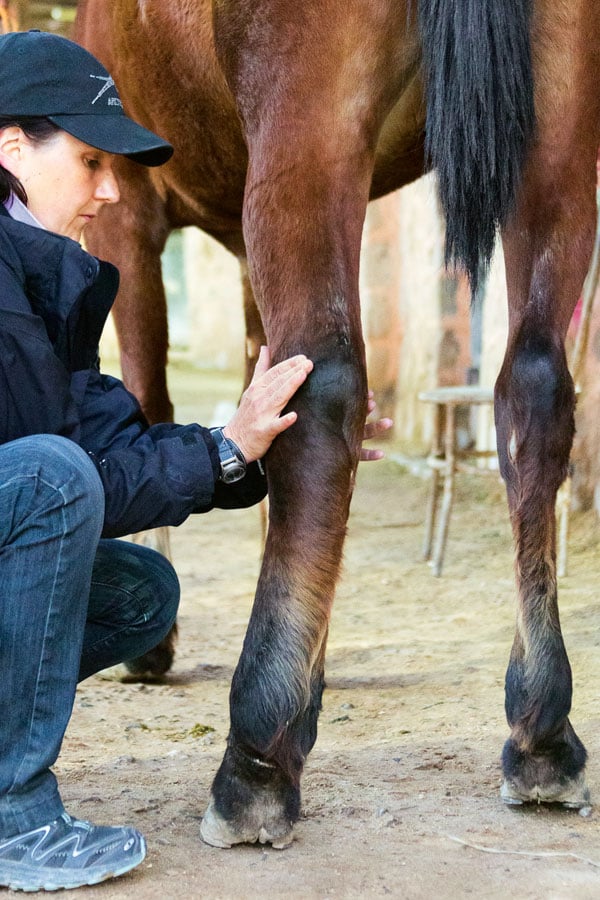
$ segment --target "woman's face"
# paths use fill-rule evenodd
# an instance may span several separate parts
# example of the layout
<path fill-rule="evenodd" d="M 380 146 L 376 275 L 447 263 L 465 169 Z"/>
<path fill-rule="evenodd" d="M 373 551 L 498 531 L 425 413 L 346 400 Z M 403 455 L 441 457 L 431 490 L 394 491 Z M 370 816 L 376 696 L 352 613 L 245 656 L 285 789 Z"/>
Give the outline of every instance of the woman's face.
<path fill-rule="evenodd" d="M 20 180 L 27 194 L 29 210 L 43 226 L 52 231 L 79 241 L 86 225 L 94 218 L 105 203 L 116 203 L 119 199 L 119 188 L 112 168 L 115 155 L 93 148 L 61 130 L 44 142 L 33 142 L 18 127 L 9 127 L 0 134 L 0 162 Z"/>

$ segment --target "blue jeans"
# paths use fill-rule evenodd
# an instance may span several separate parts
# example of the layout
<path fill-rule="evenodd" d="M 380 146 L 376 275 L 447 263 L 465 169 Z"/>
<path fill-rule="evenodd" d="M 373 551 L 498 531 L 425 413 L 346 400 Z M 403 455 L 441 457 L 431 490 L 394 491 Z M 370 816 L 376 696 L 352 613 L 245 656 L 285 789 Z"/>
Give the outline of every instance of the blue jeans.
<path fill-rule="evenodd" d="M 41 826 L 58 817 L 64 810 L 51 767 L 56 761 L 72 710 L 77 682 L 101 669 L 146 653 L 166 635 L 175 619 L 179 598 L 179 583 L 170 562 L 151 549 L 121 540 L 100 540 L 104 511 L 104 493 L 100 478 L 89 456 L 73 442 L 53 435 L 35 435 L 0 446 L 0 839 Z"/>

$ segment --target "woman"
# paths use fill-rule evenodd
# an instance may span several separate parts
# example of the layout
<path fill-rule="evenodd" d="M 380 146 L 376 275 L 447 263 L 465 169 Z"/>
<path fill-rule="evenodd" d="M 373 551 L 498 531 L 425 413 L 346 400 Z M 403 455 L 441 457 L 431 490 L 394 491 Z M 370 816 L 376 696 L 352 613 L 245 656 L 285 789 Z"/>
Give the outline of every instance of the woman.
<path fill-rule="evenodd" d="M 131 870 L 146 856 L 144 838 L 133 828 L 94 826 L 66 814 L 52 772 L 72 709 L 77 681 L 116 663 L 141 656 L 159 642 L 174 622 L 179 598 L 178 580 L 170 564 L 153 550 L 112 538 L 165 524 L 177 525 L 194 512 L 253 505 L 266 495 L 266 481 L 260 462 L 275 437 L 297 420 L 295 412 L 280 413 L 313 368 L 302 354 L 270 368 L 268 349 L 263 347 L 252 382 L 230 422 L 220 430 L 168 424 L 148 426 L 136 401 L 117 379 L 99 373 L 97 343 L 118 286 L 115 268 L 88 255 L 78 243 L 86 226 L 105 204 L 119 201 L 119 189 L 112 170 L 114 156 L 121 154 L 150 167 L 169 160 L 173 147 L 125 116 L 111 76 L 88 52 L 64 38 L 37 31 L 0 36 L 0 679 L 0 885 L 28 891 L 86 886 Z M 369 427 L 368 437 L 390 426 L 389 419 Z M 380 459 L 381 451 L 364 451 L 364 459 Z"/>

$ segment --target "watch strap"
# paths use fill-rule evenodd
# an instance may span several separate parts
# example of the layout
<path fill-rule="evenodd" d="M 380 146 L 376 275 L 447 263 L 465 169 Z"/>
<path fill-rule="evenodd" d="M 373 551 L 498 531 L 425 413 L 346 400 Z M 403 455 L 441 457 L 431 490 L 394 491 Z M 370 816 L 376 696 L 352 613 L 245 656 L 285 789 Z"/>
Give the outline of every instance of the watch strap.
<path fill-rule="evenodd" d="M 221 470 L 220 480 L 227 484 L 235 482 L 242 479 L 246 473 L 246 461 L 243 453 L 236 443 L 231 439 L 225 436 L 222 427 L 216 427 L 209 430 L 215 442 L 218 451 Z"/>

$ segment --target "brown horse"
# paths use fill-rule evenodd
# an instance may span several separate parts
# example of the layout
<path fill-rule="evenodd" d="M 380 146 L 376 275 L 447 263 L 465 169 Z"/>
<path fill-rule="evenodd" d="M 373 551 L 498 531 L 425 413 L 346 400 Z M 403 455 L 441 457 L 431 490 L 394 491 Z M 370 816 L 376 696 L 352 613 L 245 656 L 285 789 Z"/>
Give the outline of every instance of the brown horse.
<path fill-rule="evenodd" d="M 244 646 L 230 692 L 231 728 L 225 757 L 216 776 L 201 834 L 217 847 L 258 840 L 279 847 L 289 844 L 299 811 L 301 772 L 315 738 L 323 684 L 325 644 L 365 414 L 366 378 L 358 295 L 359 248 L 366 202 L 436 167 L 447 224 L 448 261 L 464 265 L 475 285 L 479 264 L 489 259 L 497 227 L 501 229 L 507 268 L 509 331 L 507 354 L 495 389 L 498 446 L 516 545 L 517 628 L 506 679 L 506 708 L 511 734 L 503 753 L 505 802 L 554 801 L 578 808 L 589 803 L 584 774 L 586 751 L 570 725 L 571 673 L 559 626 L 555 566 L 554 496 L 565 475 L 573 433 L 574 392 L 562 342 L 589 263 L 595 228 L 595 163 L 600 133 L 600 0 L 235 0 L 87 0 L 80 10 L 78 36 L 113 72 L 128 111 L 176 145 L 174 160 L 157 172 L 122 163 L 123 203 L 106 214 L 91 242 L 94 252 L 114 260 L 123 272 L 123 293 L 117 310 L 125 376 L 153 420 L 170 414 L 164 379 L 166 332 L 159 257 L 170 229 L 190 224 L 202 226 L 248 265 L 247 289 L 251 359 L 264 329 L 275 361 L 301 350 L 315 361 L 314 373 L 294 401 L 299 423 L 277 440 L 268 455 L 270 522 L 260 580 Z"/>

